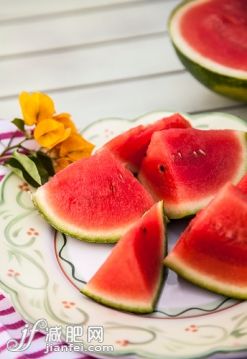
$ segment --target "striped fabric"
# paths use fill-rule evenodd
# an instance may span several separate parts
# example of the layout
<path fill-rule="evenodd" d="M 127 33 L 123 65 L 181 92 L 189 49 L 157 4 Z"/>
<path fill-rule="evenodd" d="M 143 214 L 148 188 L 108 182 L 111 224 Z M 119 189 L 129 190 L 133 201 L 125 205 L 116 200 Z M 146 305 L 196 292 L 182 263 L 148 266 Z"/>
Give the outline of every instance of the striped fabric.
<path fill-rule="evenodd" d="M 7 350 L 7 341 L 12 338 L 16 339 L 19 343 L 21 336 L 21 331 L 24 327 L 26 323 L 15 310 L 10 301 L 0 290 L 0 358 L 7 359 L 34 359 L 44 357 L 55 359 L 61 359 L 61 355 L 64 359 L 90 358 L 79 353 L 67 352 L 53 352 L 46 354 L 44 353 L 46 347 L 45 336 L 41 333 L 36 333 L 33 341 L 30 347 L 24 353 L 13 353 Z M 13 135 L 17 141 L 21 139 L 21 133 L 14 131 L 14 127 L 9 122 L 1 120 L 0 125 L 1 132 L 0 135 L 0 143 L 3 147 Z M 3 166 L 0 166 L 0 180 L 4 177 L 6 170 Z M 63 346 L 65 343 L 61 343 Z"/>

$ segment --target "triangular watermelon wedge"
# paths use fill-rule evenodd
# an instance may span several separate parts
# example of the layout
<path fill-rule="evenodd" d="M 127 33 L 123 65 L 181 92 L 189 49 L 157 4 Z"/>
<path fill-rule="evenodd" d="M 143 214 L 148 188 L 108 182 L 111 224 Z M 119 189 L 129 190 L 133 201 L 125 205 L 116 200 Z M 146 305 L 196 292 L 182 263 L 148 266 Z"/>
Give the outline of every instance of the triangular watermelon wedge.
<path fill-rule="evenodd" d="M 92 278 L 81 291 L 86 295 L 98 302 L 117 309 L 133 312 L 142 313 L 152 312 L 154 308 L 154 304 L 157 298 L 162 279 L 162 263 L 165 253 L 166 248 L 165 227 L 165 219 L 163 211 L 163 202 L 161 201 L 153 206 L 120 240 L 113 249 L 110 255 Z"/>
<path fill-rule="evenodd" d="M 142 163 L 138 177 L 153 196 L 155 200 L 164 200 L 165 209 L 166 213 L 169 218 L 180 218 L 194 214 L 206 206 L 218 191 L 229 181 L 236 184 L 246 172 L 247 164 L 247 159 L 246 155 L 247 147 L 245 132 L 230 130 L 200 130 L 192 128 L 186 129 L 171 129 L 168 131 L 160 131 L 154 133 L 147 151 L 147 154 Z"/>
<path fill-rule="evenodd" d="M 167 129 L 174 128 L 186 128 L 191 127 L 190 123 L 181 115 L 179 113 L 175 113 L 175 114 L 165 117 L 151 124 L 147 125 L 141 125 L 134 127 L 129 130 L 122 133 L 111 140 L 105 144 L 103 148 L 107 148 L 125 164 L 133 172 L 137 172 L 145 155 L 152 136 L 154 132 Z"/>
<path fill-rule="evenodd" d="M 104 150 L 91 157 L 79 160 L 70 165 L 63 170 L 59 172 L 33 194 L 33 202 L 50 224 L 60 231 L 79 239 L 92 242 L 116 242 L 154 203 L 151 196 L 124 165 L 107 150 Z"/>
<path fill-rule="evenodd" d="M 200 286 L 220 294 L 231 297 L 241 299 L 247 299 L 247 195 L 243 193 L 236 187 L 229 183 L 224 187 L 205 209 L 200 212 L 191 222 L 179 239 L 174 248 L 164 261 L 165 265 L 170 268 L 189 281 Z"/>

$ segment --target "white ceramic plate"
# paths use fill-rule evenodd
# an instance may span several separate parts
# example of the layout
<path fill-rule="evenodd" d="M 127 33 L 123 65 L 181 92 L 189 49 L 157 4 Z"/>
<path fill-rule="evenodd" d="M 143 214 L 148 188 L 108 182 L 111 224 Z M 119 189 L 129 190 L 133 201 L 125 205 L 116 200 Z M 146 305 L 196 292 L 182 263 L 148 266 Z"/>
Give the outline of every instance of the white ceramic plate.
<path fill-rule="evenodd" d="M 112 245 L 85 243 L 54 232 L 33 207 L 26 185 L 14 175 L 10 173 L 1 184 L 0 223 L 2 234 L 0 240 L 0 285 L 4 291 L 8 292 L 18 312 L 28 321 L 32 323 L 41 318 L 45 318 L 51 326 L 61 326 L 64 333 L 67 325 L 84 325 L 84 333 L 89 325 L 104 326 L 104 344 L 113 345 L 115 350 L 110 356 L 117 356 L 131 354 L 149 358 L 177 358 L 182 359 L 203 357 L 220 352 L 235 352 L 247 349 L 247 302 L 240 302 L 220 296 L 194 286 L 178 277 L 170 271 L 155 312 L 151 315 L 137 315 L 125 313 L 102 306 L 83 296 L 79 290 L 94 273 L 110 252 Z M 149 114 L 134 121 L 119 119 L 103 119 L 83 129 L 84 136 L 99 146 L 115 135 L 137 124 L 152 122 L 168 114 L 161 112 Z M 247 124 L 230 115 L 216 113 L 190 117 L 194 126 L 202 129 L 213 128 L 225 128 L 247 130 Z M 173 246 L 179 234 L 187 224 L 186 220 L 172 222 L 168 227 L 169 249 Z"/>

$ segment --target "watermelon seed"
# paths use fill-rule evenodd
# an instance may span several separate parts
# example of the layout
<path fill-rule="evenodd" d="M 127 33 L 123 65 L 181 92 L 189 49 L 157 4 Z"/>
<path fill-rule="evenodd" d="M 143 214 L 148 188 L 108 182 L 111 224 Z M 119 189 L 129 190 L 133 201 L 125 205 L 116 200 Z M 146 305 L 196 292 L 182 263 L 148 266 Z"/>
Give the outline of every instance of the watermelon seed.
<path fill-rule="evenodd" d="M 111 183 L 110 184 L 110 190 L 112 193 L 113 195 L 116 191 L 114 185 Z"/>
<path fill-rule="evenodd" d="M 147 231 L 146 227 L 142 227 L 142 230 L 145 235 L 147 232 Z"/>
<path fill-rule="evenodd" d="M 206 156 L 205 150 L 204 152 L 202 149 L 199 149 L 198 152 L 203 155 Z"/>
<path fill-rule="evenodd" d="M 193 155 L 196 157 L 198 157 L 198 153 L 195 151 L 193 151 Z"/>
<path fill-rule="evenodd" d="M 165 171 L 165 167 L 162 163 L 160 166 L 159 164 L 159 171 L 162 173 L 166 172 Z"/>
<path fill-rule="evenodd" d="M 181 159 L 182 157 L 182 155 L 180 151 L 178 151 L 177 154 Z"/>

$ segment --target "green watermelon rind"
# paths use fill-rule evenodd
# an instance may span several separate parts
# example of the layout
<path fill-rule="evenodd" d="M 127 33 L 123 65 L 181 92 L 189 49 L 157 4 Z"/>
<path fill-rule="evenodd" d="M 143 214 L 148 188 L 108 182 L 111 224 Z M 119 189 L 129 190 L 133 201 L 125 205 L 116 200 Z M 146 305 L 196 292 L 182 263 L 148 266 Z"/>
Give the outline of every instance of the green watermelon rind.
<path fill-rule="evenodd" d="M 214 72 L 195 62 L 190 59 L 183 54 L 173 42 L 173 46 L 179 58 L 183 64 L 192 75 L 203 84 L 208 88 L 219 94 L 226 96 L 238 101 L 242 101 L 247 102 L 247 80 L 241 79 L 236 78 L 224 75 Z"/>
<path fill-rule="evenodd" d="M 154 308 L 154 306 L 141 306 L 138 302 L 135 307 L 135 305 L 128 305 L 121 303 L 117 303 L 113 301 L 100 297 L 100 295 L 96 295 L 89 291 L 85 289 L 80 289 L 81 293 L 92 299 L 98 303 L 119 310 L 126 311 L 135 313 L 146 314 L 153 312 Z"/>
<path fill-rule="evenodd" d="M 211 278 L 206 274 L 201 273 L 197 270 L 190 268 L 188 263 L 185 263 L 181 257 L 171 253 L 168 257 L 166 257 L 164 261 L 164 265 L 175 272 L 180 276 L 194 284 L 200 287 L 211 291 L 218 294 L 237 299 L 243 300 L 247 299 L 247 289 L 246 287 L 241 291 L 239 286 L 235 286 L 227 284 L 226 283 L 225 287 L 223 282 L 219 280 L 215 280 Z"/>
<path fill-rule="evenodd" d="M 175 37 L 171 30 L 172 24 L 174 17 L 183 7 L 189 3 L 190 3 L 196 0 L 185 0 L 174 9 L 171 14 L 168 20 L 168 29 L 172 44 L 180 60 L 187 70 L 198 80 L 208 88 L 219 94 L 226 96 L 235 100 L 240 101 L 247 102 L 247 74 L 242 78 L 231 73 L 231 68 L 229 68 L 229 74 L 220 72 L 220 70 L 215 71 L 211 68 L 208 67 L 201 61 L 196 62 L 193 58 L 184 53 L 182 49 L 177 46 Z M 226 72 L 227 66 L 224 66 L 226 69 L 223 71 Z M 212 64 L 214 62 L 212 59 Z M 217 66 L 217 61 L 215 63 Z"/>
<path fill-rule="evenodd" d="M 128 305 L 123 303 L 118 303 L 101 297 L 100 294 L 95 294 L 88 290 L 84 288 L 80 289 L 81 293 L 101 304 L 115 309 L 140 314 L 146 314 L 154 312 L 155 305 L 158 299 L 162 289 L 162 284 L 164 280 L 165 276 L 165 269 L 163 268 L 160 275 L 159 279 L 157 281 L 157 289 L 154 297 L 152 301 L 151 305 L 141 305 L 140 302 L 135 305 Z M 164 206 L 163 205 L 163 201 L 160 201 L 160 205 L 162 213 L 161 218 L 163 222 L 165 233 L 165 240 L 163 249 L 164 251 L 164 258 L 167 254 L 168 243 L 167 240 L 167 233 L 166 229 L 167 219 L 165 212 Z"/>
<path fill-rule="evenodd" d="M 45 209 L 43 205 L 45 201 L 40 202 L 36 192 L 32 194 L 32 200 L 34 205 L 45 220 L 53 227 L 60 232 L 64 233 L 66 235 L 74 237 L 74 238 L 88 242 L 97 243 L 116 243 L 124 232 L 129 228 L 132 224 L 128 227 L 120 228 L 116 231 L 111 233 L 107 231 L 107 234 L 102 231 L 102 234 L 97 234 L 92 231 L 84 231 L 81 229 L 76 230 L 74 225 L 69 228 L 69 224 L 63 225 L 61 219 L 56 219 L 55 213 L 49 215 L 48 212 L 52 210 L 48 206 Z M 41 193 L 41 190 L 38 191 Z"/>

